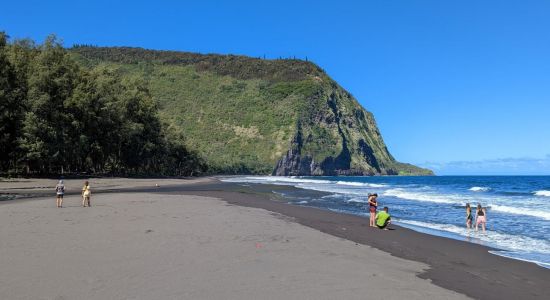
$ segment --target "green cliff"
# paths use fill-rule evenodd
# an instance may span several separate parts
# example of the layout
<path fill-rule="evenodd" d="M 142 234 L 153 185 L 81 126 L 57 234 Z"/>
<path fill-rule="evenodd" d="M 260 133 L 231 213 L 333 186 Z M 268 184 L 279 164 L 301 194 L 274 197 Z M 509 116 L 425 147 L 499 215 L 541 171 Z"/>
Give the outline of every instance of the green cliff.
<path fill-rule="evenodd" d="M 376 125 L 373 115 L 362 107 L 352 95 L 341 87 L 320 68 L 311 62 L 291 59 L 268 60 L 232 55 L 205 55 L 182 52 L 145 50 L 139 48 L 75 46 L 69 52 L 82 65 L 90 68 L 105 67 L 115 70 L 124 78 L 138 78 L 145 81 L 153 97 L 159 104 L 161 117 L 184 135 L 187 147 L 195 151 L 205 159 L 211 173 L 242 173 L 288 175 L 431 175 L 431 171 L 395 161 L 389 152 Z"/>

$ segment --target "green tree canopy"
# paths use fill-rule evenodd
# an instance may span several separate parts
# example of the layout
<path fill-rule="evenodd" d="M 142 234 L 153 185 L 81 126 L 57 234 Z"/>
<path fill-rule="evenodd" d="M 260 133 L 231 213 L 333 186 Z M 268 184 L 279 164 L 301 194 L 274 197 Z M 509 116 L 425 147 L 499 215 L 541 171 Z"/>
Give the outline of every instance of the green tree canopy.
<path fill-rule="evenodd" d="M 58 39 L 53 35 L 48 37 L 43 44 L 36 46 L 31 40 L 20 40 L 9 43 L 7 35 L 3 31 L 0 35 L 0 151 L 0 173 L 49 174 L 84 172 L 98 174 L 163 175 L 189 175 L 198 174 L 205 171 L 205 165 L 196 154 L 187 150 L 182 136 L 161 122 L 156 101 L 152 98 L 146 83 L 140 80 L 122 79 L 116 71 L 100 66 L 89 69 L 80 67 L 71 57 Z"/>

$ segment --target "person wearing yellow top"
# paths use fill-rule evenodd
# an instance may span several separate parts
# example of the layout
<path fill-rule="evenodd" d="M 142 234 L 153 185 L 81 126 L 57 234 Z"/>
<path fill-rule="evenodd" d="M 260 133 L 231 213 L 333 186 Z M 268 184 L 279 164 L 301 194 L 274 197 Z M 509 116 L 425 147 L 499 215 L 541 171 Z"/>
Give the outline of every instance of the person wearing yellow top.
<path fill-rule="evenodd" d="M 85 181 L 84 185 L 82 189 L 82 195 L 83 199 L 82 206 L 84 207 L 89 206 L 87 207 L 91 207 L 90 199 L 91 197 L 91 193 L 90 186 L 88 181 Z"/>
<path fill-rule="evenodd" d="M 391 223 L 391 218 L 389 213 L 388 212 L 388 207 L 384 207 L 383 210 L 376 215 L 376 226 L 380 229 L 388 230 L 387 226 Z"/>

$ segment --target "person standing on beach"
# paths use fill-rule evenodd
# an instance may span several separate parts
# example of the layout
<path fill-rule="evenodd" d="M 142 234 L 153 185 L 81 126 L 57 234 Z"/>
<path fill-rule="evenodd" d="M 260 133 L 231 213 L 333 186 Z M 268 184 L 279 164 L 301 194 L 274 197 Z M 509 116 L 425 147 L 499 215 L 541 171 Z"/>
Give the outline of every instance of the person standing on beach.
<path fill-rule="evenodd" d="M 63 180 L 59 180 L 58 184 L 57 184 L 55 189 L 56 191 L 56 205 L 59 209 L 60 208 L 62 207 L 64 192 L 65 192 L 65 188 Z"/>
<path fill-rule="evenodd" d="M 373 194 L 369 194 L 368 200 L 369 208 L 370 215 L 369 226 L 374 227 L 375 227 L 375 223 L 377 207 L 377 196 L 379 196 L 375 193 Z"/>
<path fill-rule="evenodd" d="M 88 181 L 85 181 L 84 185 L 82 189 L 82 195 L 83 199 L 82 206 L 84 207 L 89 206 L 87 207 L 91 207 L 90 199 L 91 197 L 91 193 L 90 186 Z"/>
<path fill-rule="evenodd" d="M 389 213 L 388 212 L 388 207 L 384 207 L 383 210 L 376 215 L 376 226 L 380 229 L 388 230 L 387 226 L 391 223 L 391 218 Z"/>
<path fill-rule="evenodd" d="M 468 229 L 469 229 L 473 227 L 473 216 L 471 208 L 469 203 L 466 203 L 466 225 Z"/>
<path fill-rule="evenodd" d="M 481 204 L 479 204 L 477 205 L 476 216 L 476 231 L 478 230 L 478 226 L 481 222 L 483 231 L 484 233 L 486 230 L 486 223 L 487 219 L 486 216 L 486 212 L 485 208 L 482 207 Z"/>

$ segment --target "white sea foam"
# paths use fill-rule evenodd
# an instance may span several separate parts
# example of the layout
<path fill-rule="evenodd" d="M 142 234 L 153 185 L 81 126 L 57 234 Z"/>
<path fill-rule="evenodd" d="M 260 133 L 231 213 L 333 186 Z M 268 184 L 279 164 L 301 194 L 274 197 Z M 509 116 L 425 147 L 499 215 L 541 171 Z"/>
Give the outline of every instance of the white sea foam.
<path fill-rule="evenodd" d="M 264 177 L 247 177 L 253 180 L 262 181 L 273 182 L 277 182 L 298 183 L 307 183 L 326 184 L 332 182 L 328 180 L 308 179 L 298 177 L 294 177 L 272 176 L 266 176 Z"/>
<path fill-rule="evenodd" d="M 348 203 L 368 203 L 368 200 L 363 199 L 359 198 L 352 198 L 348 200 L 345 201 Z"/>
<path fill-rule="evenodd" d="M 477 232 L 473 230 L 449 224 L 445 224 L 433 223 L 409 220 L 397 220 L 397 223 L 431 229 L 433 230 L 447 232 L 459 235 L 473 242 L 509 251 L 534 252 L 541 253 L 546 255 L 550 254 L 550 242 L 545 240 L 537 239 L 524 236 L 516 236 L 489 230 L 485 233 L 479 231 Z"/>
<path fill-rule="evenodd" d="M 230 177 L 221 179 L 221 181 L 230 182 L 240 182 L 283 185 L 288 185 L 306 189 L 331 193 L 362 196 L 369 194 L 365 188 L 373 188 L 384 187 L 387 185 L 356 182 L 342 181 L 335 181 L 315 179 L 308 179 L 297 177 L 267 176 L 241 176 L 239 177 Z"/>
<path fill-rule="evenodd" d="M 353 189 L 342 187 L 343 188 L 338 188 L 338 186 L 332 185 L 306 185 L 301 184 L 296 186 L 298 187 L 311 190 L 312 190 L 330 193 L 349 195 L 365 196 L 369 193 L 363 189 Z"/>
<path fill-rule="evenodd" d="M 336 184 L 342 185 L 355 186 L 365 186 L 365 184 L 364 183 L 356 182 L 341 181 L 337 181 Z"/>
<path fill-rule="evenodd" d="M 382 184 L 367 183 L 359 182 L 341 181 L 337 181 L 336 184 L 341 185 L 351 186 L 364 187 L 381 188 L 386 187 L 386 185 L 384 184 Z"/>
<path fill-rule="evenodd" d="M 302 201 L 297 202 L 297 204 L 306 204 L 309 202 L 304 200 Z"/>
<path fill-rule="evenodd" d="M 345 181 L 336 181 L 336 184 L 342 185 L 357 186 L 362 187 L 362 186 L 366 187 L 377 188 L 383 188 L 388 186 L 384 184 L 373 183 L 363 182 Z"/>
<path fill-rule="evenodd" d="M 378 188 L 384 188 L 388 186 L 385 184 L 379 184 L 369 183 L 368 185 L 369 187 Z"/>
<path fill-rule="evenodd" d="M 383 194 L 385 196 L 391 196 L 403 199 L 419 201 L 425 202 L 444 203 L 462 203 L 464 199 L 462 196 L 449 194 L 450 195 L 444 195 L 428 193 L 416 192 L 407 190 L 400 188 L 396 188 L 394 189 L 390 189 L 386 190 Z"/>
<path fill-rule="evenodd" d="M 490 206 L 489 204 L 491 212 L 492 211 L 496 211 L 510 214 L 523 215 L 541 218 L 546 220 L 550 220 L 550 212 L 531 209 L 519 207 L 513 207 L 491 204 Z"/>
<path fill-rule="evenodd" d="M 537 257 L 541 255 L 525 255 L 527 254 L 521 252 L 505 251 L 489 251 L 489 253 L 509 258 L 533 263 L 537 264 L 542 267 L 549 268 L 550 270 L 550 262 L 543 262 L 540 260 L 545 260 L 545 258 L 543 257 Z M 524 257 L 526 256 L 530 257 L 528 258 Z"/>
<path fill-rule="evenodd" d="M 548 190 L 538 190 L 540 191 L 535 191 L 533 194 L 536 196 L 550 197 L 550 191 Z"/>
<path fill-rule="evenodd" d="M 356 187 L 360 187 L 381 188 L 388 187 L 384 184 L 368 183 L 363 182 L 343 181 L 334 181 L 318 179 L 308 179 L 294 176 L 290 177 L 278 176 L 240 176 L 236 177 L 221 178 L 221 181 L 228 182 L 251 183 L 261 183 L 278 184 L 289 185 L 306 184 L 309 186 L 304 186 L 305 188 L 309 188 L 311 184 L 328 185 L 336 185 Z M 325 190 L 326 188 L 322 189 Z"/>
<path fill-rule="evenodd" d="M 491 190 L 491 188 L 487 187 L 481 187 L 475 186 L 469 189 L 470 191 L 479 192 L 485 192 Z"/>

